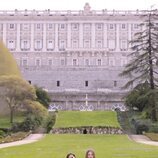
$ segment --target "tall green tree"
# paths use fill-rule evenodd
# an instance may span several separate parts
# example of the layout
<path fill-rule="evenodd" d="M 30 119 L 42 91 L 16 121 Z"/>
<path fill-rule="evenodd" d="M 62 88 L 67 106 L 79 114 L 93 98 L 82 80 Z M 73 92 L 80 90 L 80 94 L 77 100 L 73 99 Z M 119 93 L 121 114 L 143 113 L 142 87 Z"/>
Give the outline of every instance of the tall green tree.
<path fill-rule="evenodd" d="M 36 98 L 36 93 L 34 87 L 30 85 L 27 81 L 24 80 L 19 77 L 15 76 L 1 76 L 0 79 L 0 95 L 6 102 L 10 110 L 10 123 L 13 123 L 14 113 L 20 106 L 25 105 L 25 101 L 30 100 L 35 100 Z"/>
<path fill-rule="evenodd" d="M 141 83 L 148 82 L 150 86 L 150 95 L 149 95 L 151 111 L 151 117 L 152 121 L 156 121 L 157 120 L 156 107 L 156 88 L 158 80 L 157 78 L 158 76 L 157 62 L 158 60 L 158 24 L 157 26 L 158 15 L 156 11 L 155 10 L 151 10 L 145 15 L 141 17 L 144 18 L 144 21 L 141 25 L 140 23 L 141 31 L 135 34 L 133 40 L 130 42 L 132 46 L 131 47 L 132 51 L 129 55 L 130 60 L 123 71 L 120 75 L 121 76 L 125 76 L 130 78 L 130 79 L 126 84 L 124 87 L 129 87 L 129 86 L 134 84 L 136 85 Z"/>

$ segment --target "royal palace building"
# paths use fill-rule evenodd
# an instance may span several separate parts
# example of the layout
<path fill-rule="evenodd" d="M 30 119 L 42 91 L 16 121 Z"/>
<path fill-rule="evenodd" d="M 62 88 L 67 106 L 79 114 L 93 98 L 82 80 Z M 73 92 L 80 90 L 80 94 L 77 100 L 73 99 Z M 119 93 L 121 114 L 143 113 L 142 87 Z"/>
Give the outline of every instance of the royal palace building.
<path fill-rule="evenodd" d="M 134 34 L 142 29 L 139 25 L 142 22 L 141 15 L 145 14 L 145 11 L 127 11 L 129 10 L 121 11 L 114 10 L 110 11 L 105 9 L 101 10 L 92 10 L 88 3 L 86 3 L 83 10 L 75 11 L 53 11 L 48 9 L 43 11 L 29 10 L 19 11 L 21 10 L 9 11 L 0 11 L 0 37 L 13 54 L 25 78 L 33 84 L 35 84 L 48 90 L 48 91 L 52 96 L 52 106 L 63 109 L 82 109 L 84 105 L 88 108 L 96 109 L 110 109 L 115 106 L 119 106 L 123 104 L 122 97 L 127 91 L 120 89 L 128 79 L 118 77 L 118 75 L 129 60 L 128 55 L 131 51 L 129 41 L 133 38 Z M 88 101 L 88 105 L 84 104 Z"/>

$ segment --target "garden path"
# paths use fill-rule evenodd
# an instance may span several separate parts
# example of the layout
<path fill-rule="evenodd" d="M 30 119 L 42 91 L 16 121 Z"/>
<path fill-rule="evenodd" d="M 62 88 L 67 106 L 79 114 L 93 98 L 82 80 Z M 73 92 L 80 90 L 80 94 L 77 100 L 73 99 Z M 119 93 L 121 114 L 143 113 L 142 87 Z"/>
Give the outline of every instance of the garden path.
<path fill-rule="evenodd" d="M 153 141 L 151 140 L 147 137 L 143 135 L 128 135 L 129 139 L 135 141 L 135 142 L 144 144 L 151 145 L 158 146 L 158 142 L 157 141 Z"/>

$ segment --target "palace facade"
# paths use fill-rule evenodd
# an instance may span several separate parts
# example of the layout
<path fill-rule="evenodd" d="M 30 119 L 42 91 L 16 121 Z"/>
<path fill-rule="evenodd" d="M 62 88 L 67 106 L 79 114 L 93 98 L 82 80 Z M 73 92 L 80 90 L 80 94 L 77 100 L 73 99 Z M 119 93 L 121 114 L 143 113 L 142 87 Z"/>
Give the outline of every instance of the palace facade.
<path fill-rule="evenodd" d="M 58 106 L 63 105 L 59 108 L 68 109 L 72 109 L 76 110 L 84 104 L 86 94 L 88 94 L 88 98 L 89 104 L 93 105 L 92 109 L 110 109 L 118 104 L 123 104 L 122 97 L 126 92 L 120 89 L 127 80 L 124 78 L 120 78 L 118 75 L 129 60 L 128 55 L 131 51 L 129 41 L 133 38 L 134 34 L 142 29 L 139 25 L 142 21 L 141 16 L 147 13 L 139 10 L 133 11 L 120 11 L 114 10 L 110 11 L 105 9 L 97 11 L 91 9 L 90 5 L 86 3 L 83 10 L 75 11 L 57 11 L 47 10 L 41 11 L 31 10 L 33 11 L 26 10 L 22 11 L 18 10 L 12 11 L 0 11 L 0 37 L 13 54 L 25 78 L 33 84 L 36 84 L 48 90 L 52 95 L 52 102 Z"/>

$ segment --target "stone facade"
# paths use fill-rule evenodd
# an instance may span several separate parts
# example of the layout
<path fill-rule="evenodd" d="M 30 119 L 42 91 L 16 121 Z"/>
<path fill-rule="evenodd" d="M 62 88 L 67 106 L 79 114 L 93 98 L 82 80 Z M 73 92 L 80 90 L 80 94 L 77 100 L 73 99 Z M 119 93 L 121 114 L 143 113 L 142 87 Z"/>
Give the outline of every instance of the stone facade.
<path fill-rule="evenodd" d="M 12 52 L 18 63 L 25 78 L 33 84 L 36 84 L 48 90 L 48 91 L 56 96 L 56 92 L 62 95 L 66 92 L 71 92 L 73 94 L 93 92 L 97 95 L 97 92 L 101 90 L 105 91 L 109 90 L 109 95 L 112 95 L 111 91 L 122 91 L 120 88 L 127 80 L 118 76 L 118 75 L 122 70 L 124 66 L 129 60 L 128 55 L 131 51 L 129 42 L 133 37 L 134 34 L 143 29 L 139 25 L 142 21 L 141 15 L 147 14 L 145 11 L 120 11 L 112 10 L 114 11 L 104 10 L 92 10 L 88 3 L 86 3 L 83 10 L 77 11 L 53 11 L 49 10 L 39 11 L 34 10 L 32 11 L 27 10 L 21 11 L 17 10 L 13 11 L 0 11 L 0 38 Z M 98 96 L 94 96 L 95 102 L 98 102 Z M 65 102 L 65 100 L 61 100 L 53 103 Z M 119 97 L 118 103 L 121 99 Z"/>

